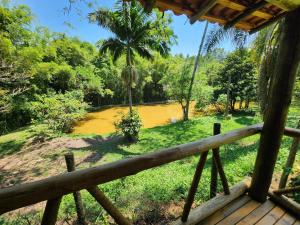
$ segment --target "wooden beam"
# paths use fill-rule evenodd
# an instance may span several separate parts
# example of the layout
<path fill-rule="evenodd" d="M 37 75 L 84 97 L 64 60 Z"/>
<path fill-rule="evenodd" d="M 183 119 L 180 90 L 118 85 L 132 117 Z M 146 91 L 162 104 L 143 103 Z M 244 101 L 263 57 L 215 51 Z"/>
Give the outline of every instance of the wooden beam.
<path fill-rule="evenodd" d="M 298 218 L 300 218 L 300 204 L 284 196 L 275 194 L 272 190 L 267 194 L 270 196 L 271 200 L 275 202 L 279 205 L 293 214 Z"/>
<path fill-rule="evenodd" d="M 261 133 L 260 143 L 256 160 L 250 192 L 249 193 L 252 198 L 263 203 L 267 198 L 268 190 L 271 183 L 274 169 L 277 159 L 278 152 L 280 147 L 289 107 L 291 102 L 293 88 L 300 60 L 300 31 L 299 27 L 300 21 L 300 8 L 287 14 L 283 24 L 283 28 L 279 38 L 279 45 L 278 54 L 273 83 L 271 89 L 269 102 L 265 114 L 265 119 L 263 129 Z"/>
<path fill-rule="evenodd" d="M 287 14 L 287 12 L 284 12 L 280 14 L 281 15 L 276 16 L 260 25 L 250 30 L 249 34 L 253 34 L 261 30 L 274 23 L 285 17 Z"/>
<path fill-rule="evenodd" d="M 205 0 L 201 5 L 199 11 L 194 14 L 190 19 L 190 23 L 193 24 L 200 18 L 212 9 L 218 1 L 219 0 Z"/>
<path fill-rule="evenodd" d="M 218 17 L 208 16 L 210 15 L 205 15 L 201 17 L 201 18 L 209 21 L 213 23 L 218 23 L 222 25 L 225 25 L 227 21 L 224 19 Z M 254 26 L 250 24 L 242 21 L 238 23 L 235 27 L 239 29 L 241 29 L 247 31 L 251 30 L 253 27 Z"/>
<path fill-rule="evenodd" d="M 217 148 L 212 150 L 211 164 L 211 168 L 210 185 L 210 198 L 211 198 L 215 197 L 217 193 L 218 175 L 218 171 L 216 163 L 217 163 L 215 159 L 214 150 L 219 151 L 219 148 Z M 217 135 L 221 133 L 221 124 L 219 123 L 214 123 L 213 130 L 213 135 Z"/>
<path fill-rule="evenodd" d="M 225 7 L 239 11 L 244 11 L 248 8 L 245 6 L 232 1 L 228 0 L 218 0 L 218 3 Z M 273 17 L 274 16 L 270 14 L 262 11 L 257 10 L 259 11 L 254 11 L 251 15 L 264 19 L 268 20 L 269 19 Z"/>
<path fill-rule="evenodd" d="M 262 124 L 257 124 L 244 128 L 238 129 L 228 133 L 218 135 L 193 142 L 172 147 L 151 153 L 130 158 L 125 159 L 99 166 L 67 173 L 65 174 L 55 176 L 38 181 L 25 184 L 18 185 L 0 190 L 0 214 L 6 212 L 25 206 L 71 193 L 94 186 L 99 184 L 104 183 L 137 173 L 142 171 L 162 165 L 194 155 L 202 153 L 225 144 L 228 144 L 246 137 L 259 133 L 262 127 Z"/>
<path fill-rule="evenodd" d="M 252 14 L 257 10 L 261 8 L 267 4 L 267 2 L 263 0 L 255 4 L 251 7 L 247 8 L 245 11 L 235 18 L 229 22 L 225 25 L 225 29 L 227 29 L 234 26 L 236 24 L 240 21 L 247 17 L 248 16 Z"/>
<path fill-rule="evenodd" d="M 274 194 L 278 194 L 279 195 L 289 193 L 296 192 L 300 192 L 300 186 L 294 186 L 296 187 L 284 188 L 276 190 L 273 191 Z"/>
<path fill-rule="evenodd" d="M 250 181 L 248 180 L 250 179 L 245 179 L 245 180 L 233 186 L 230 190 L 231 195 L 223 195 L 221 194 L 204 203 L 198 207 L 192 210 L 186 222 L 182 222 L 180 218 L 171 224 L 174 225 L 194 225 L 198 223 L 215 212 L 231 202 L 244 194 L 248 190 Z"/>
<path fill-rule="evenodd" d="M 133 223 L 130 223 L 128 219 L 124 217 L 120 211 L 116 208 L 104 194 L 103 192 L 99 190 L 99 188 L 95 186 L 96 187 L 94 187 L 87 189 L 88 191 L 95 199 L 108 213 L 108 214 L 112 216 L 112 217 L 118 225 L 130 225 Z"/>
<path fill-rule="evenodd" d="M 296 137 L 300 138 L 300 131 L 299 129 L 286 127 L 284 131 L 284 135 L 291 137 Z"/>

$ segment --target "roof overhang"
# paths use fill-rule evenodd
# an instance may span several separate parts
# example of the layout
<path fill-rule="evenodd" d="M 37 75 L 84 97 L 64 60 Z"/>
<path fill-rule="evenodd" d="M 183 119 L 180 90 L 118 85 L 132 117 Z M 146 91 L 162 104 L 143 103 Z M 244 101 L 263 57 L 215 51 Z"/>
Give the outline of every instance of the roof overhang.
<path fill-rule="evenodd" d="M 300 0 L 227 0 L 138 0 L 146 7 L 156 7 L 161 11 L 166 11 L 171 10 L 177 15 L 185 15 L 189 18 L 191 23 L 193 23 L 199 20 L 207 20 L 213 23 L 217 23 L 229 27 L 234 27 L 249 32 L 254 32 L 284 17 L 287 12 L 295 9 L 300 6 Z"/>

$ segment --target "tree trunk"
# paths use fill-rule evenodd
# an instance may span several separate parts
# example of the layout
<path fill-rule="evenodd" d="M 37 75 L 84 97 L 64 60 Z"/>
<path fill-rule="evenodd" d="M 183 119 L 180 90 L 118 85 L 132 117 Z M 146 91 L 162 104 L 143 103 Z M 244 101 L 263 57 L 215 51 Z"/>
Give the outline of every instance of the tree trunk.
<path fill-rule="evenodd" d="M 128 92 L 129 108 L 131 114 L 133 112 L 132 105 L 132 73 L 133 73 L 132 69 L 131 56 L 130 52 L 130 48 L 128 46 L 127 51 L 126 59 L 127 65 L 127 66 L 129 69 L 129 75 Z"/>
<path fill-rule="evenodd" d="M 227 90 L 227 102 L 226 106 L 225 115 L 227 117 L 229 113 L 229 109 L 230 99 L 230 88 L 231 80 L 231 76 L 228 77 Z"/>
<path fill-rule="evenodd" d="M 249 194 L 255 200 L 262 202 L 266 200 L 268 192 L 270 186 L 275 165 L 283 134 L 287 115 L 290 103 L 291 103 L 292 92 L 300 59 L 300 31 L 299 27 L 300 21 L 300 8 L 287 14 L 283 26 L 279 41 L 280 41 L 278 57 L 271 88 L 267 107 L 265 113 L 265 120 L 260 139 L 260 143 L 256 160 L 255 165 L 252 182 Z"/>
<path fill-rule="evenodd" d="M 201 53 L 204 43 L 205 38 L 207 31 L 208 26 L 208 22 L 207 20 L 205 26 L 201 41 L 198 51 L 197 57 L 196 58 L 194 67 L 192 75 L 191 82 L 189 88 L 187 101 L 185 115 L 183 119 L 186 120 L 188 120 L 189 119 L 188 114 L 189 114 L 189 110 L 190 102 L 192 94 L 192 90 L 195 78 L 199 63 L 199 61 Z"/>
<path fill-rule="evenodd" d="M 239 106 L 239 109 L 242 109 L 243 99 L 241 98 Z"/>
<path fill-rule="evenodd" d="M 248 96 L 247 97 L 245 103 L 245 108 L 248 109 L 249 107 L 250 100 Z"/>

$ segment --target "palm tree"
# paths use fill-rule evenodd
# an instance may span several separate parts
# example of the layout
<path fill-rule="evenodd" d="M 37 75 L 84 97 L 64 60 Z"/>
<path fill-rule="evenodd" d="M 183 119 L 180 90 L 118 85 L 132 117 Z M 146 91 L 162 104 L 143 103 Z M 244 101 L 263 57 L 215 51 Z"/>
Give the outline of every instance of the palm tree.
<path fill-rule="evenodd" d="M 135 1 L 127 1 L 129 2 L 118 1 L 116 4 L 116 8 L 114 11 L 108 9 L 102 8 L 88 15 L 91 22 L 97 22 L 99 26 L 103 27 L 112 33 L 114 37 L 105 40 L 100 48 L 100 53 L 111 52 L 114 61 L 118 60 L 122 55 L 126 55 L 126 66 L 122 72 L 122 77 L 128 92 L 128 96 L 130 112 L 132 112 L 132 90 L 134 82 L 137 78 L 137 73 L 134 67 L 134 58 L 136 54 L 148 59 L 154 59 L 151 50 L 157 51 L 163 55 L 167 55 L 170 50 L 167 43 L 160 38 L 159 39 L 153 30 L 154 25 L 149 16 L 145 12 L 142 6 Z"/>

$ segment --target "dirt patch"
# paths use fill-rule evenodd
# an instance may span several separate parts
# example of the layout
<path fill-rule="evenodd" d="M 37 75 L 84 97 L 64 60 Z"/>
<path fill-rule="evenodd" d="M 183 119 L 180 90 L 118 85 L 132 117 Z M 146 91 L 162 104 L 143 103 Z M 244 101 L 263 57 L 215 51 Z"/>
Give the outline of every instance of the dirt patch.
<path fill-rule="evenodd" d="M 99 137 L 94 138 L 81 138 L 77 139 L 69 138 L 58 138 L 48 141 L 42 143 L 36 142 L 31 139 L 25 144 L 19 152 L 13 155 L 0 159 L 0 188 L 6 187 L 18 184 L 37 180 L 54 175 L 66 172 L 66 167 L 63 155 L 68 151 L 75 151 L 78 149 L 91 147 L 92 148 L 96 147 L 106 141 L 111 141 L 111 138 L 106 139 Z M 102 154 L 98 152 L 86 151 L 84 154 L 76 155 L 77 166 L 89 162 L 96 162 L 101 159 Z"/>

